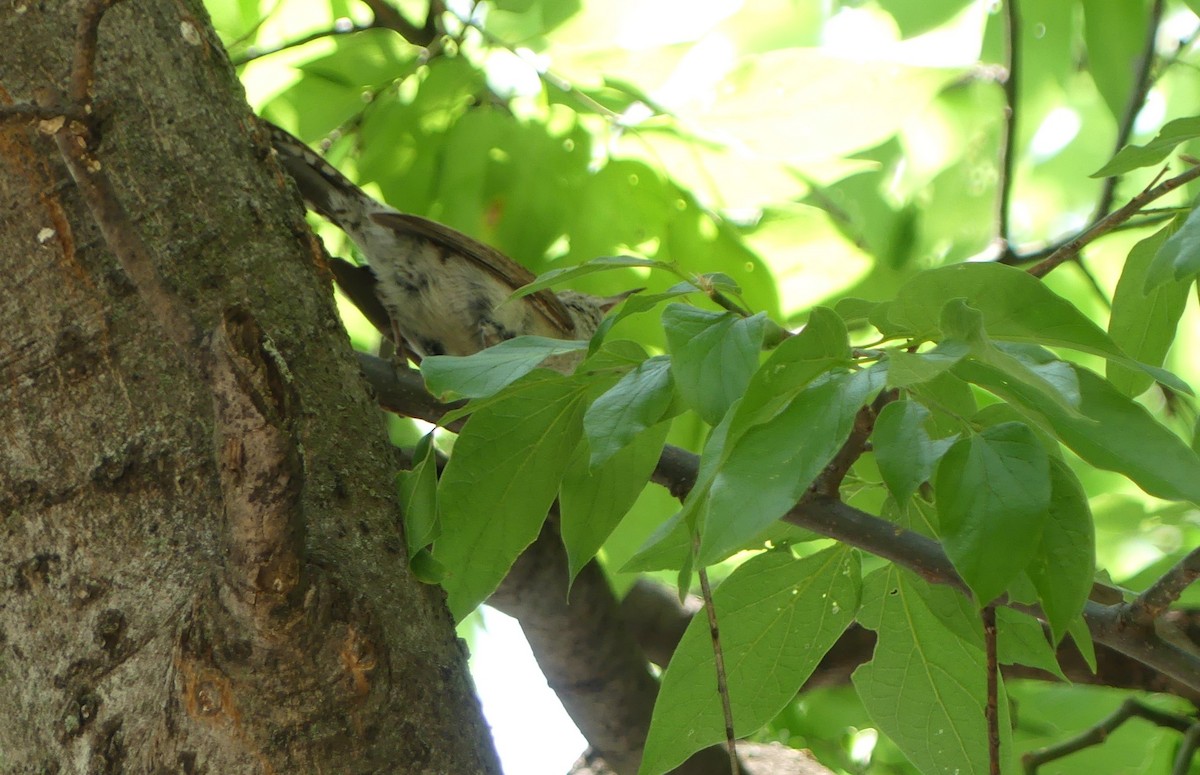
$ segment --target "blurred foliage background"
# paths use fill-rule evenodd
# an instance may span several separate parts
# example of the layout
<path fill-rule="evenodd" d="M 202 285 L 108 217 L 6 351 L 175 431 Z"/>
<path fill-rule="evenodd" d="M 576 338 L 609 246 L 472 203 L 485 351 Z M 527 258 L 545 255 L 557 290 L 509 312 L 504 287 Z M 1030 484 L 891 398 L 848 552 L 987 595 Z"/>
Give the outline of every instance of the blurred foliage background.
<path fill-rule="evenodd" d="M 440 221 L 493 244 L 537 273 L 604 255 L 629 253 L 677 263 L 685 272 L 726 272 L 741 286 L 747 306 L 792 327 L 802 325 L 810 308 L 850 298 L 887 299 L 902 281 L 925 268 L 997 255 L 998 156 L 1004 122 L 1002 8 L 990 0 L 501 0 L 436 4 L 448 34 L 411 42 L 384 25 L 376 4 L 349 0 L 207 0 L 255 110 L 316 145 L 324 141 L 331 161 L 392 205 Z M 1136 114 L 1132 141 L 1145 142 L 1168 120 L 1200 111 L 1196 72 L 1200 1 L 1041 0 L 1022 3 L 1009 237 L 1016 253 L 1033 255 L 1087 225 L 1103 196 L 1103 181 L 1089 176 L 1113 156 L 1120 123 L 1127 114 L 1152 12 L 1160 12 L 1148 93 Z M 1098 563 L 1118 582 L 1136 589 L 1200 540 L 1195 510 L 1156 502 L 1118 475 L 1076 465 L 1097 519 Z M 876 736 L 851 689 L 828 689 L 802 697 L 763 736 L 812 748 L 828 766 L 864 773 L 911 772 L 902 755 Z M 1021 750 L 1056 740 L 1112 711 L 1123 694 L 1079 686 L 1012 685 Z M 1109 304 L 1128 249 L 1156 225 L 1114 232 L 1046 281 L 1105 327 Z M 1105 747 L 1060 762 L 1054 772 L 1166 772 L 1178 735 L 1145 727 L 1120 732 Z M 664 491 L 650 487 L 604 549 L 610 567 L 617 568 L 676 506 Z M 630 269 L 587 276 L 575 287 L 607 295 L 637 286 L 662 291 L 675 280 Z M 1196 309 L 1191 301 L 1166 367 L 1195 382 Z M 1151 391 L 1140 399 L 1187 439 L 1193 439 L 1194 410 Z M 655 315 L 635 315 L 621 322 L 621 335 L 661 349 L 662 331 Z M 671 442 L 698 451 L 705 427 L 684 415 L 672 426 Z M 401 0 L 394 4 L 420 38 L 429 3 Z M 1122 178 L 1114 193 L 1117 205 L 1146 186 L 1153 171 Z M 348 328 L 359 347 L 374 347 L 373 332 L 344 304 Z M 334 229 L 314 221 L 332 251 L 348 256 L 352 248 Z M 411 443 L 418 432 L 395 420 L 396 443 Z"/>

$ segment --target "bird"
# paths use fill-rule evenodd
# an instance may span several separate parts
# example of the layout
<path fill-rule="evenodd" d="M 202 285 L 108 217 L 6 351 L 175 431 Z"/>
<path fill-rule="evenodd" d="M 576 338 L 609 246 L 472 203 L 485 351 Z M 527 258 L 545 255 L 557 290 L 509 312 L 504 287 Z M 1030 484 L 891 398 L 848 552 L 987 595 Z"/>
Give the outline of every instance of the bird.
<path fill-rule="evenodd" d="M 278 161 L 295 183 L 306 205 L 345 232 L 361 251 L 374 277 L 374 292 L 389 317 L 394 339 L 417 364 L 424 357 L 442 355 L 464 356 L 524 334 L 560 339 L 590 339 L 609 310 L 636 290 L 606 298 L 573 291 L 541 290 L 510 301 L 513 292 L 537 278 L 526 268 L 490 246 L 435 221 L 402 212 L 368 195 L 300 139 L 264 120 Z M 557 357 L 546 365 L 566 372 L 576 359 Z M 346 276 L 345 266 L 334 277 Z"/>

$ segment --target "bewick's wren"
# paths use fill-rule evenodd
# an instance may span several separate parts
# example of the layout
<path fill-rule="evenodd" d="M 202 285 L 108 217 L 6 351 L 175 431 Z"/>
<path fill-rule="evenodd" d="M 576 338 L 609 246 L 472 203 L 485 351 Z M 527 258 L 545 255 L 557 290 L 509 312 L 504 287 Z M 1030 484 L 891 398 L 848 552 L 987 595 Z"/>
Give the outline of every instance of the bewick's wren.
<path fill-rule="evenodd" d="M 403 213 L 369 196 L 301 141 L 280 128 L 267 124 L 280 162 L 295 181 L 307 205 L 337 225 L 356 243 L 376 276 L 376 294 L 390 316 L 393 329 L 416 358 L 428 355 L 466 355 L 522 334 L 564 339 L 586 339 L 592 337 L 605 313 L 627 295 L 600 297 L 569 291 L 555 293 L 545 290 L 505 303 L 514 290 L 535 280 L 533 274 L 495 249 L 434 221 Z M 547 365 L 566 366 L 560 358 Z"/>

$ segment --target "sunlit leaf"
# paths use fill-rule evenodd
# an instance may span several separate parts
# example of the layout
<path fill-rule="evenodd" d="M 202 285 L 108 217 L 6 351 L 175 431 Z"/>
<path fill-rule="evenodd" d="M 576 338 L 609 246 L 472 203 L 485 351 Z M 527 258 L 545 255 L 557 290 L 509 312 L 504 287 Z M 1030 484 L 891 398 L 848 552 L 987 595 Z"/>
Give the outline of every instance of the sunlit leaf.
<path fill-rule="evenodd" d="M 820 380 L 801 393 L 770 422 L 752 427 L 737 439 L 718 466 L 708 492 L 699 561 L 706 564 L 719 560 L 772 524 L 795 504 L 837 452 L 853 428 L 855 417 L 865 401 L 882 387 L 882 372 L 862 371 L 849 374 L 834 374 Z"/>
<path fill-rule="evenodd" d="M 1121 149 L 1114 158 L 1094 173 L 1092 177 L 1106 177 L 1122 175 L 1133 170 L 1160 164 L 1179 145 L 1189 140 L 1200 137 L 1200 117 L 1188 117 L 1174 120 L 1165 124 L 1153 140 L 1145 145 L 1131 145 Z"/>
<path fill-rule="evenodd" d="M 753 152 L 800 163 L 832 158 L 875 145 L 895 133 L 905 119 L 919 111 L 954 74 L 950 71 L 907 67 L 880 60 L 842 58 L 821 49 L 795 47 L 746 57 L 718 88 L 723 98 L 706 102 L 698 111 L 680 111 L 707 131 L 748 146 Z M 872 121 L 862 121 L 862 104 L 872 105 Z"/>
<path fill-rule="evenodd" d="M 1021 423 L 1007 423 L 986 428 L 980 434 L 957 441 L 942 458 L 938 466 L 934 483 L 940 532 L 946 552 L 981 605 L 994 600 L 1031 561 L 1039 542 L 1050 502 L 1051 488 L 1047 453 L 1029 428 Z"/>
<path fill-rule="evenodd" d="M 1060 460 L 1050 459 L 1051 497 L 1049 512 L 1033 559 L 1026 570 L 1036 589 L 1055 643 L 1061 639 L 1072 622 L 1079 617 L 1091 589 L 1095 572 L 1095 531 L 1086 493 L 1069 467 Z"/>
<path fill-rule="evenodd" d="M 519 336 L 467 356 L 428 356 L 422 360 L 421 371 L 429 390 L 436 395 L 451 393 L 466 397 L 475 398 L 492 395 L 534 370 L 548 357 L 573 352 L 581 352 L 587 349 L 588 342 L 578 340 L 564 340 L 535 336 Z"/>
<path fill-rule="evenodd" d="M 1107 334 L 1073 305 L 1026 272 L 1007 265 L 977 262 L 951 265 L 919 273 L 901 287 L 894 302 L 881 310 L 894 334 L 902 333 L 919 341 L 942 338 L 942 309 L 947 302 L 960 298 L 980 313 L 989 339 L 1049 347 L 1065 347 L 1102 356 L 1147 373 L 1182 393 L 1191 393 L 1190 388 L 1177 377 L 1163 370 L 1134 361 L 1125 354 Z"/>
<path fill-rule="evenodd" d="M 536 538 L 582 433 L 584 385 L 579 379 L 541 383 L 476 411 L 464 427 L 442 476 L 438 491 L 442 533 L 435 545 L 435 557 L 450 570 L 443 584 L 447 591 L 448 604 L 456 619 L 461 619 L 493 591 L 518 555 Z"/>
<path fill-rule="evenodd" d="M 432 443 L 433 433 L 431 432 L 422 437 L 413 454 L 413 467 L 408 471 L 403 471 L 396 475 L 400 496 L 402 513 L 410 562 L 421 549 L 436 540 L 439 533 L 437 506 L 437 466 L 436 451 Z"/>
<path fill-rule="evenodd" d="M 925 584 L 911 574 L 891 566 L 865 578 L 860 624 L 879 633 L 873 657 L 854 671 L 852 682 L 872 720 L 889 736 L 921 772 L 956 772 L 982 775 L 989 772 L 985 723 L 986 667 L 981 636 L 969 641 L 949 631 L 927 606 L 920 593 Z M 1002 751 L 1011 751 L 1010 726 L 1005 719 L 1008 703 L 1003 694 L 1000 698 Z"/>
<path fill-rule="evenodd" d="M 715 313 L 684 305 L 672 304 L 663 312 L 663 324 L 671 354 L 676 389 L 685 402 L 707 422 L 714 425 L 720 421 L 731 404 L 741 396 L 758 364 L 765 324 L 765 316 L 759 315 L 744 319 L 730 313 Z"/>
<path fill-rule="evenodd" d="M 841 546 L 798 560 L 782 551 L 764 553 L 740 565 L 712 594 L 721 635 L 735 735 L 744 736 L 758 729 L 795 698 L 795 694 L 853 619 L 859 603 L 859 563 L 856 551 Z M 663 773 L 679 765 L 693 752 L 724 739 L 724 722 L 716 686 L 716 673 L 708 623 L 704 616 L 695 616 L 685 632 L 662 679 L 640 773 Z"/>
<path fill-rule="evenodd" d="M 872 435 L 873 448 L 880 473 L 896 501 L 902 503 L 908 500 L 921 484 L 929 480 L 939 459 L 954 442 L 954 438 L 932 440 L 925 429 L 925 423 L 931 412 L 921 404 L 911 401 L 898 401 L 885 406 L 877 418 Z"/>
<path fill-rule="evenodd" d="M 1148 294 L 1169 283 L 1192 280 L 1200 270 L 1200 209 L 1193 209 L 1178 229 L 1163 242 L 1145 271 L 1145 277 L 1142 289 L 1143 294 Z"/>
<path fill-rule="evenodd" d="M 969 352 L 970 348 L 965 341 L 948 340 L 927 351 L 912 353 L 901 350 L 888 351 L 888 385 L 894 387 L 906 387 L 930 380 L 951 368 Z"/>
<path fill-rule="evenodd" d="M 751 378 L 732 418 L 732 435 L 734 439 L 752 426 L 767 422 L 783 410 L 796 395 L 820 375 L 848 364 L 851 356 L 848 332 L 840 318 L 828 309 L 819 307 L 813 310 L 807 324 L 799 334 L 782 342 Z"/>
<path fill-rule="evenodd" d="M 590 448 L 591 466 L 601 465 L 646 429 L 663 419 L 673 401 L 673 391 L 669 357 L 656 356 L 646 360 L 631 371 L 588 407 L 584 417 L 584 426 Z"/>
<path fill-rule="evenodd" d="M 1175 337 L 1179 320 L 1186 304 L 1191 281 L 1167 280 L 1147 292 L 1146 285 L 1149 266 L 1173 229 L 1169 226 L 1152 236 L 1137 243 L 1129 252 L 1113 297 L 1109 326 L 1109 333 L 1117 344 L 1133 358 L 1151 365 L 1161 365 Z M 1118 390 L 1130 396 L 1136 396 L 1152 385 L 1152 376 L 1110 361 L 1107 366 L 1107 377 Z"/>
<path fill-rule="evenodd" d="M 581 442 L 564 474 L 560 489 L 561 535 L 567 551 L 571 578 L 575 577 L 586 562 L 594 556 L 644 488 L 659 459 L 670 423 L 664 423 L 640 433 L 625 446 L 596 466 L 589 463 L 590 454 L 586 443 Z"/>
<path fill-rule="evenodd" d="M 510 302 L 538 291 L 558 285 L 593 273 L 622 268 L 637 267 L 652 268 L 665 266 L 662 262 L 631 256 L 604 256 L 570 267 L 550 270 L 542 274 L 534 281 L 513 292 L 509 298 Z"/>
<path fill-rule="evenodd" d="M 1195 452 L 1176 435 L 1155 420 L 1145 408 L 1119 392 L 1107 381 L 1078 365 L 1071 365 L 1077 376 L 1080 392 L 1079 417 L 1071 416 L 1027 386 L 1009 380 L 997 371 L 981 364 L 964 362 L 955 367 L 964 377 L 1006 400 L 1023 413 L 1047 427 L 1065 444 L 1092 465 L 1124 474 L 1148 493 L 1162 498 L 1200 503 L 1200 461 Z"/>

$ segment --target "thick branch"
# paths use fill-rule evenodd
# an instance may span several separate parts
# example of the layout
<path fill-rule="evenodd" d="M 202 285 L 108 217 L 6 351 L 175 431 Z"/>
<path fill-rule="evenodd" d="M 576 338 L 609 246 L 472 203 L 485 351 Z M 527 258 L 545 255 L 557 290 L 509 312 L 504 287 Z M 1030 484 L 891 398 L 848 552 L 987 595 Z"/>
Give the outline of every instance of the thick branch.
<path fill-rule="evenodd" d="M 1166 573 L 1152 584 L 1133 601 L 1127 605 L 1124 614 L 1124 619 L 1129 626 L 1149 626 L 1165 612 L 1200 575 L 1200 547 L 1192 551 Z"/>
<path fill-rule="evenodd" d="M 519 558 L 488 604 L 518 619 L 540 667 L 571 717 L 593 747 L 617 773 L 636 773 L 640 762 L 658 689 L 644 655 L 625 627 L 618 604 L 599 565 L 594 561 L 587 564 L 571 584 L 563 543 L 553 520 L 548 520 L 537 540 Z M 719 747 L 698 752 L 677 771 L 697 775 L 728 773 L 728 756 Z"/>

